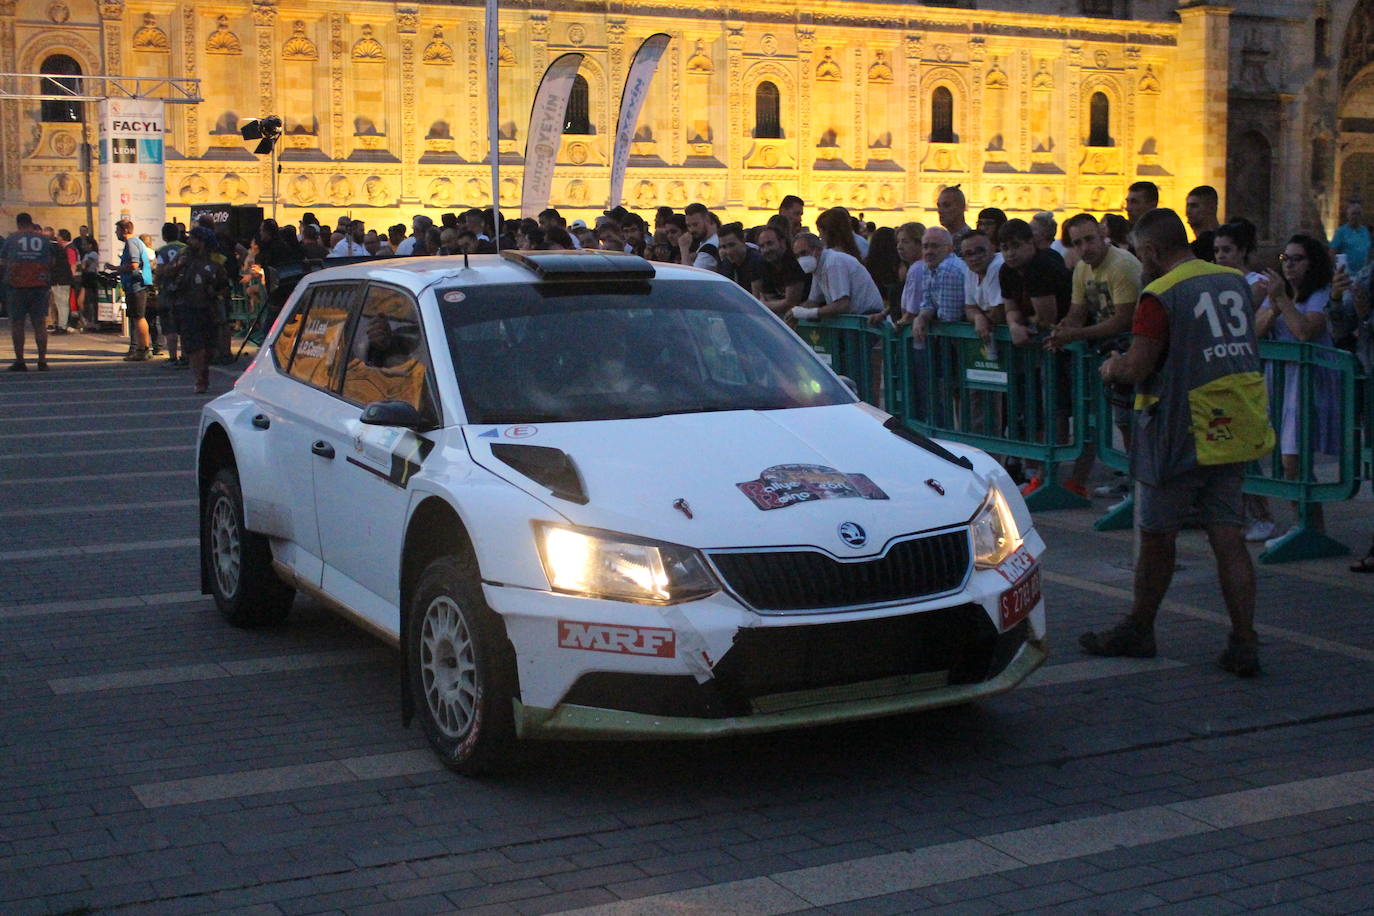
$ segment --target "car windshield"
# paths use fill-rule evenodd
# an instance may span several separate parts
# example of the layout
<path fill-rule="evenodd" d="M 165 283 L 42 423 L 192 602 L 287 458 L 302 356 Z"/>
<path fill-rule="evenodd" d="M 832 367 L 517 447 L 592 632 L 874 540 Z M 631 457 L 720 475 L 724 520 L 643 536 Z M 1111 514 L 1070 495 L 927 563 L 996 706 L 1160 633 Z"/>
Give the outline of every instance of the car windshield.
<path fill-rule="evenodd" d="M 556 284 L 512 284 L 438 289 L 436 295 L 469 422 L 490 424 L 622 419 L 709 411 L 764 410 L 852 403 L 856 398 L 826 370 L 804 344 L 735 284 L 686 280 L 657 280 L 589 291 Z"/>

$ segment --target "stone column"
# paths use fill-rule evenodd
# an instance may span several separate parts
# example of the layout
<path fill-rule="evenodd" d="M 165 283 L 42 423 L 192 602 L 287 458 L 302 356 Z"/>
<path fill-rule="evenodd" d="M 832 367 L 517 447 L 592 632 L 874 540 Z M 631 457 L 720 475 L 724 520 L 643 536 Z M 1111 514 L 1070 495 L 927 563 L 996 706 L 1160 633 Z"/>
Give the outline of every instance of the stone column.
<path fill-rule="evenodd" d="M 734 209 L 747 205 L 744 196 L 744 182 L 738 178 L 742 176 L 746 142 L 745 102 L 743 80 L 744 23 L 727 23 L 726 45 L 727 61 L 726 73 L 728 108 L 728 128 L 725 160 L 727 169 L 724 193 L 727 207 Z"/>
<path fill-rule="evenodd" d="M 907 104 L 905 136 L 902 140 L 906 173 L 904 208 L 919 200 L 920 192 L 920 163 L 924 148 L 922 141 L 922 114 L 924 102 L 920 80 L 920 68 L 922 56 L 922 35 L 909 32 L 905 37 L 904 50 L 906 61 L 906 94 Z"/>
<path fill-rule="evenodd" d="M 672 165 L 681 165 L 685 157 L 685 141 L 682 114 L 683 99 L 682 94 L 682 46 L 685 38 L 681 30 L 671 32 L 672 38 L 669 47 L 669 64 L 671 123 L 670 155 L 669 160 Z"/>
<path fill-rule="evenodd" d="M 1065 127 L 1067 137 L 1065 170 L 1068 175 L 1068 197 L 1072 197 L 1072 203 L 1080 209 L 1086 209 L 1090 202 L 1087 197 L 1087 191 L 1082 187 L 1081 164 L 1083 133 L 1086 126 L 1082 123 L 1081 108 L 1082 60 L 1083 50 L 1081 44 L 1073 43 L 1066 48 L 1067 73 L 1066 77 L 1068 106 Z M 1053 108 L 1050 119 L 1053 125 Z"/>
<path fill-rule="evenodd" d="M 1219 212 L 1225 213 L 1229 68 L 1229 17 L 1232 9 L 1222 6 L 1202 5 L 1178 9 L 1182 25 L 1179 35 L 1176 66 L 1183 78 L 1170 80 L 1174 85 L 1172 96 L 1178 123 L 1192 125 L 1192 129 L 1180 133 L 1175 141 L 1178 145 L 1172 152 L 1180 167 L 1175 170 L 1177 185 L 1184 192 L 1194 186 L 1205 184 L 1215 187 L 1222 196 Z M 1183 200 L 1173 201 L 1181 208 Z"/>
<path fill-rule="evenodd" d="M 853 98 L 854 113 L 853 128 L 853 139 L 848 159 L 855 169 L 866 169 L 868 159 L 868 133 L 866 125 L 868 84 L 864 47 L 853 48 L 852 60 L 854 93 Z"/>
<path fill-rule="evenodd" d="M 418 203 L 418 160 L 419 156 L 418 141 L 419 130 L 416 93 L 416 43 L 415 36 L 419 26 L 420 16 L 419 6 L 406 5 L 396 8 L 396 19 L 400 42 L 401 92 L 401 144 L 402 178 L 400 195 L 403 203 L 412 204 Z"/>
<path fill-rule="evenodd" d="M 814 80 L 813 56 L 815 44 L 815 31 L 809 24 L 810 18 L 807 14 L 807 26 L 797 26 L 796 34 L 798 53 L 798 88 L 799 98 L 798 153 L 797 157 L 800 183 L 800 195 L 813 212 L 818 212 L 819 208 L 813 194 L 813 174 L 816 155 L 816 138 L 813 133 L 812 118 L 812 91 Z"/>
<path fill-rule="evenodd" d="M 194 78 L 198 75 L 199 50 L 198 45 L 197 13 L 195 6 L 189 4 L 182 9 L 182 25 L 181 34 L 183 61 L 183 77 Z M 168 106 L 169 109 L 180 113 L 179 119 L 174 114 L 174 120 L 181 121 L 177 146 L 187 158 L 195 158 L 201 154 L 198 118 L 198 105 L 184 105 Z"/>
<path fill-rule="evenodd" d="M 1136 129 L 1138 114 L 1137 96 L 1139 89 L 1141 47 L 1128 45 L 1124 50 L 1125 67 L 1123 81 L 1124 106 L 1119 118 L 1116 142 L 1121 149 L 1120 158 L 1122 173 L 1130 183 L 1135 180 L 1139 163 L 1139 146 Z M 1219 195 L 1225 192 L 1219 188 Z"/>
<path fill-rule="evenodd" d="M 468 93 L 468 147 L 459 154 L 471 162 L 483 161 L 489 143 L 487 139 L 485 97 L 485 65 L 481 31 L 484 24 L 479 16 L 469 20 L 466 25 L 466 57 Z"/>
<path fill-rule="evenodd" d="M 353 141 L 352 132 L 346 129 L 346 108 L 345 61 L 348 50 L 344 37 L 345 16 L 336 12 L 328 16 L 329 39 L 326 48 L 329 79 L 329 113 L 331 125 L 330 154 L 334 160 L 343 160 L 350 154 Z"/>
<path fill-rule="evenodd" d="M 249 114 L 250 118 L 276 114 L 275 81 L 277 59 L 276 26 L 278 11 L 274 0 L 254 0 L 252 11 L 255 29 L 256 63 L 258 82 L 258 110 Z M 259 157 L 260 189 L 259 197 L 270 213 L 273 186 L 272 157 Z"/>
<path fill-rule="evenodd" d="M 968 112 L 967 137 L 961 138 L 969 156 L 969 198 L 981 203 L 985 201 L 983 190 L 984 177 L 983 168 L 987 138 L 984 134 L 984 117 L 983 106 L 985 98 L 983 72 L 985 57 L 985 38 L 975 37 L 969 40 L 968 51 L 971 98 Z"/>
<path fill-rule="evenodd" d="M 18 101 L 7 101 L 0 104 L 0 146 L 5 153 L 0 159 L 0 178 L 3 182 L 3 199 L 20 200 L 22 193 L 20 153 L 21 106 Z M 17 72 L 15 21 L 15 0 L 0 0 L 0 67 L 6 72 Z M 11 90 L 16 88 L 10 80 L 4 88 Z"/>
<path fill-rule="evenodd" d="M 1033 145 L 1031 134 L 1032 110 L 1030 85 L 1032 77 L 1032 56 L 1029 49 L 1023 49 L 1013 58 L 1008 58 L 1008 68 L 1011 72 L 1012 85 L 1016 86 L 1017 99 L 1018 127 L 1017 139 L 1012 160 L 1019 171 L 1028 172 L 1030 168 Z"/>

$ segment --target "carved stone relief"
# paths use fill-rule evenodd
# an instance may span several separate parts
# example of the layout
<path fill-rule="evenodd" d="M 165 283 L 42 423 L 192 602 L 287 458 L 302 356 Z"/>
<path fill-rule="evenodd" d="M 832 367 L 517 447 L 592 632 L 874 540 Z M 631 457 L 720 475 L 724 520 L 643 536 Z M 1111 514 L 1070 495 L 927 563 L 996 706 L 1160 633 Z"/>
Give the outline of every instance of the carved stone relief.
<path fill-rule="evenodd" d="M 984 87 L 991 89 L 1005 89 L 1009 87 L 1009 79 L 1005 71 L 1001 69 L 1000 62 L 998 57 L 994 57 L 991 65 L 984 78 Z"/>
<path fill-rule="evenodd" d="M 816 64 L 815 73 L 816 80 L 831 81 L 838 81 L 841 77 L 841 70 L 839 64 L 835 61 L 832 48 L 828 46 L 823 49 L 821 60 Z"/>
<path fill-rule="evenodd" d="M 368 204 L 374 206 L 385 206 L 391 204 L 394 198 L 386 181 L 379 176 L 373 175 L 364 180 L 364 195 Z"/>
<path fill-rule="evenodd" d="M 515 53 L 508 43 L 505 30 L 501 28 L 498 32 L 498 48 L 497 52 L 499 65 L 505 67 L 513 66 L 517 63 Z"/>
<path fill-rule="evenodd" d="M 872 83 L 889 83 L 893 81 L 894 76 L 892 68 L 887 58 L 887 53 L 880 49 L 874 52 L 874 61 L 868 69 L 868 80 Z"/>
<path fill-rule="evenodd" d="M 706 51 L 704 40 L 698 39 L 695 44 L 694 52 L 688 59 L 686 66 L 688 72 L 710 74 L 714 69 L 712 61 Z"/>
<path fill-rule="evenodd" d="M 65 206 L 74 205 L 83 199 L 84 195 L 83 183 L 79 177 L 67 172 L 60 172 L 50 180 L 48 189 L 50 198 L 54 204 Z"/>
<path fill-rule="evenodd" d="M 305 174 L 296 174 L 288 184 L 288 198 L 298 205 L 313 205 L 317 198 L 317 186 L 312 176 Z"/>
<path fill-rule="evenodd" d="M 1138 91 L 1143 94 L 1158 94 L 1161 90 L 1160 82 L 1153 70 L 1152 65 L 1147 64 L 1144 73 L 1140 79 L 1138 85 Z"/>
<path fill-rule="evenodd" d="M 310 61 L 319 59 L 316 44 L 307 36 L 305 23 L 297 19 L 293 24 L 293 33 L 283 45 L 281 56 L 285 60 Z"/>
<path fill-rule="evenodd" d="M 377 62 L 384 61 L 386 56 L 384 47 L 374 36 L 374 27 L 370 24 L 364 24 L 361 28 L 362 37 L 354 45 L 352 51 L 352 59 L 356 61 L 369 62 Z"/>
<path fill-rule="evenodd" d="M 242 53 L 242 46 L 239 38 L 229 27 L 229 19 L 227 15 L 222 14 L 218 16 L 216 30 L 206 39 L 206 53 L 236 55 Z"/>
<path fill-rule="evenodd" d="M 70 10 L 67 4 L 61 0 L 57 0 L 48 7 L 47 12 L 49 19 L 54 23 L 59 25 L 64 24 L 70 19 Z"/>
<path fill-rule="evenodd" d="M 220 181 L 217 188 L 219 200 L 235 204 L 242 204 L 247 202 L 250 196 L 250 191 L 247 181 L 235 173 L 228 173 Z"/>
<path fill-rule="evenodd" d="M 456 189 L 450 179 L 441 177 L 431 181 L 427 190 L 427 200 L 431 206 L 445 207 L 450 205 L 455 201 Z"/>
<path fill-rule="evenodd" d="M 164 53 L 170 51 L 170 43 L 165 32 L 157 26 L 156 16 L 152 13 L 145 13 L 142 18 L 143 25 L 134 33 L 132 40 L 132 46 L 134 50 L 139 51 Z"/>

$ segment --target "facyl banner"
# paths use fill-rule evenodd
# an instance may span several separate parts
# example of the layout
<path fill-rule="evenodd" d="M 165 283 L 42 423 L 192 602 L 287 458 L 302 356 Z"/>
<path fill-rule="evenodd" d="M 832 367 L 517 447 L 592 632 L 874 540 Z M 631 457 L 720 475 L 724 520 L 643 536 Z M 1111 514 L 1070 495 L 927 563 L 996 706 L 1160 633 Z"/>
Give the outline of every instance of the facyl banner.
<path fill-rule="evenodd" d="M 164 145 L 165 105 L 161 100 L 137 99 L 104 99 L 99 104 L 99 188 L 100 225 L 97 234 L 105 261 L 116 262 L 119 253 L 114 232 L 114 223 L 125 218 L 134 220 L 136 234 L 152 233 L 157 238 L 166 219 L 166 198 L 164 168 Z"/>
<path fill-rule="evenodd" d="M 583 59 L 582 53 L 570 52 L 560 56 L 549 65 L 542 78 L 535 96 L 528 129 L 520 213 L 524 217 L 535 218 L 548 204 L 555 165 L 572 88 Z"/>
<path fill-rule="evenodd" d="M 608 209 L 613 209 L 621 203 L 622 192 L 629 153 L 639 115 L 658 64 L 670 40 L 670 36 L 664 33 L 657 33 L 646 38 L 636 53 L 629 68 L 625 88 L 622 96 L 613 152 Z"/>

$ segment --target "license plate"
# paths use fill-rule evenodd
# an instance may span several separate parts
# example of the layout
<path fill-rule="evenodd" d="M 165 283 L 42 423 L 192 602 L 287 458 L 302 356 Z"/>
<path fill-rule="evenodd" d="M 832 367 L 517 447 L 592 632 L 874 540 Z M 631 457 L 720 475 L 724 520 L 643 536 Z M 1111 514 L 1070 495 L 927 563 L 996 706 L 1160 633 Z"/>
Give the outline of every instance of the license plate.
<path fill-rule="evenodd" d="M 1027 615 L 1041 599 L 1041 580 L 1040 570 L 1038 566 L 1000 596 L 1000 621 L 1002 630 L 1010 629 Z"/>

